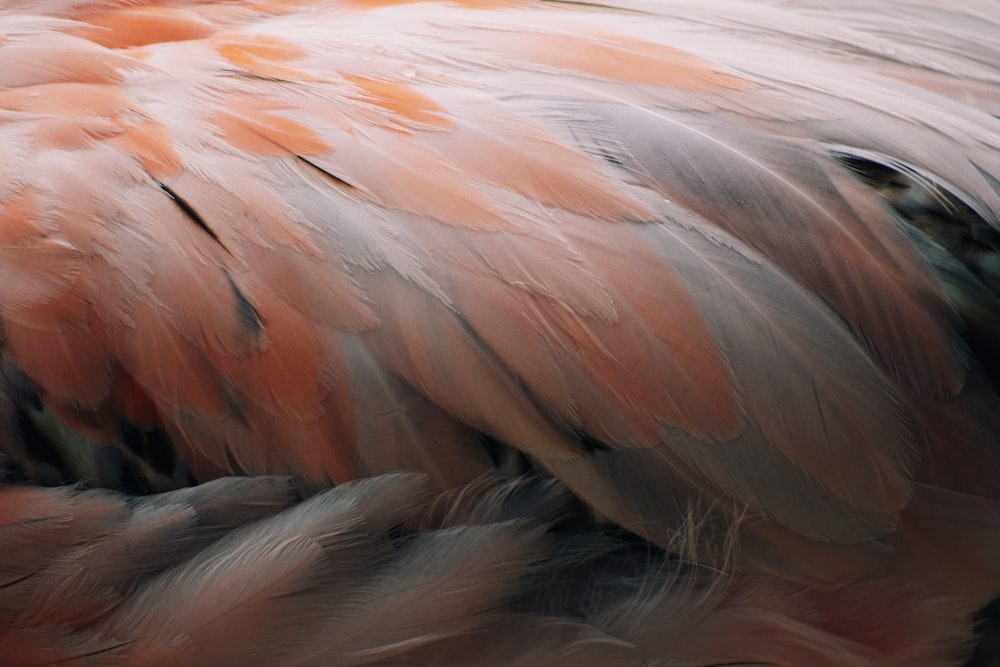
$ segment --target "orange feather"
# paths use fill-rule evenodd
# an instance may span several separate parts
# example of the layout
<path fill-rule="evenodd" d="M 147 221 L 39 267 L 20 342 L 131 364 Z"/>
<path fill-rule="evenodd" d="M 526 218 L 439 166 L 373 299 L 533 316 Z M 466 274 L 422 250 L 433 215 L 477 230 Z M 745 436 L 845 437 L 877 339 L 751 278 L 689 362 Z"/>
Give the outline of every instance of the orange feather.
<path fill-rule="evenodd" d="M 12 547 L 0 556 L 0 655 L 13 664 L 563 665 L 716 664 L 955 667 L 973 652 L 975 614 L 1000 592 L 1000 4 L 985 0 L 947 9 L 924 0 L 827 4 L 814 0 L 613 1 L 478 0 L 9 0 L 0 12 L 0 542 Z M 988 665 L 989 636 L 969 664 Z"/>

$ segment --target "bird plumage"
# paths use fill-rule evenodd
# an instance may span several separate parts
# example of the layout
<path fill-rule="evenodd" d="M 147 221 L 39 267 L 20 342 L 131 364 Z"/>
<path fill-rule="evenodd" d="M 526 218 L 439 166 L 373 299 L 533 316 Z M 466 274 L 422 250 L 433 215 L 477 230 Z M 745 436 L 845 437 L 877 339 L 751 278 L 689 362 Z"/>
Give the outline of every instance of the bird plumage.
<path fill-rule="evenodd" d="M 0 16 L 0 315 L 3 358 L 0 399 L 12 534 L 39 555 L 0 573 L 33 593 L 11 592 L 5 646 L 44 646 L 101 663 L 288 664 L 308 644 L 312 661 L 468 661 L 480 642 L 484 664 L 669 660 L 849 665 L 956 665 L 969 650 L 973 614 L 1000 592 L 1000 409 L 998 361 L 1000 110 L 1000 6 L 984 1 L 954 10 L 915 0 L 869 5 L 764 1 L 583 3 L 511 1 L 284 0 L 169 2 L 4 2 Z M 525 472 L 560 498 L 551 513 L 476 509 L 496 472 Z M 254 494 L 283 483 L 219 480 L 201 488 L 217 517 L 201 523 L 196 492 L 170 488 L 232 475 L 294 476 L 297 490 L 258 504 Z M 84 479 L 163 500 L 22 486 Z M 366 627 L 355 644 L 313 644 L 377 616 L 385 634 Z M 459 526 L 414 522 L 424 506 L 464 516 Z M 341 597 L 344 576 L 381 598 Z M 166 547 L 146 564 L 136 557 L 153 536 Z M 506 628 L 532 639 L 520 645 L 489 634 Z M 102 569 L 90 572 L 84 553 L 106 554 Z M 252 589 L 257 576 L 275 578 L 274 588 Z M 372 478 L 310 498 L 320 488 Z"/>

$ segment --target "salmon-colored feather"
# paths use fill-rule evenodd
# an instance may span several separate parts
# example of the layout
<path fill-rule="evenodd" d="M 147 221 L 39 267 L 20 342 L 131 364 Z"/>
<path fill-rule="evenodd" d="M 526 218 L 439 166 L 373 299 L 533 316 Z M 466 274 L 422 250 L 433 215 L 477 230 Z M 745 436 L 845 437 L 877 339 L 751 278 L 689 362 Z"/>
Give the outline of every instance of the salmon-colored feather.
<path fill-rule="evenodd" d="M 760 0 L 570 2 L 389 0 L 7 0 L 0 10 L 0 543 L 0 659 L 20 665 L 361 665 L 740 664 L 949 667 L 971 654 L 976 612 L 1000 593 L 1000 120 L 1000 6 L 992 0 L 946 9 L 925 0 L 876 3 Z M 113 490 L 35 487 L 72 481 Z"/>

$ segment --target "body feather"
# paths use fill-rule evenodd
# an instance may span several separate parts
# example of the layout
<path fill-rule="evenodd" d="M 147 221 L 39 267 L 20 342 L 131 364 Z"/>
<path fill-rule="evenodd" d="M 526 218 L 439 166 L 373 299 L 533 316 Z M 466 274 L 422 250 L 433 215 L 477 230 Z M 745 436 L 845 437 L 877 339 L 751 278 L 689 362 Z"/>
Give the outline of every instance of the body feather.
<path fill-rule="evenodd" d="M 956 665 L 969 653 L 973 614 L 1000 591 L 997 565 L 1000 327 L 1000 96 L 998 4 L 982 0 L 948 11 L 920 0 L 865 3 L 761 0 L 583 2 L 335 0 L 182 1 L 10 0 L 0 7 L 0 446 L 9 483 L 0 488 L 0 530 L 14 550 L 0 557 L 0 642 L 15 664 L 455 664 L 607 664 Z M 537 513 L 515 501 L 531 484 L 546 485 Z M 69 481 L 113 487 L 114 492 L 30 487 Z M 164 491 L 196 481 L 202 485 L 142 499 L 122 493 Z M 496 482 L 495 470 L 531 480 Z"/>

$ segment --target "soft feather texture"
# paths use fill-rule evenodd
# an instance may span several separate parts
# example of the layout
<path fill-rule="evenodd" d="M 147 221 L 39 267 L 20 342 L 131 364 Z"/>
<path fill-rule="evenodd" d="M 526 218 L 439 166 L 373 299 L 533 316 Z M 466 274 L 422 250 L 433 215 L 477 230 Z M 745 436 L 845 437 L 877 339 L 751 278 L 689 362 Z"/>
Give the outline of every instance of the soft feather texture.
<path fill-rule="evenodd" d="M 310 663 L 455 659 L 490 628 L 520 628 L 535 640 L 536 656 L 492 638 L 494 664 L 609 656 L 629 642 L 624 658 L 805 664 L 956 664 L 975 611 L 999 593 L 1000 349 L 1000 143 L 999 4 L 983 0 L 947 12 L 922 0 L 865 3 L 758 0 L 584 2 L 332 0 L 10 2 L 0 7 L 0 408 L 2 449 L 11 481 L 88 481 L 142 494 L 233 474 L 293 476 L 304 493 L 402 469 L 426 474 L 419 492 L 396 477 L 339 489 L 290 509 L 280 493 L 243 512 L 238 498 L 276 488 L 239 486 L 201 533 L 197 494 L 182 501 L 140 501 L 107 494 L 5 487 L 12 509 L 38 513 L 10 519 L 9 608 L 41 609 L 18 633 L 77 620 L 70 637 L 120 663 L 291 661 Z M 476 513 L 457 491 L 496 470 L 553 476 L 587 509 L 573 519 L 584 533 L 611 523 L 692 563 L 698 575 L 634 572 L 635 593 L 580 614 L 559 608 L 524 618 L 515 597 L 540 613 L 539 588 L 520 587 L 542 562 L 566 573 L 545 528 L 558 518 L 532 514 L 527 524 Z M 414 521 L 430 494 L 438 516 L 471 516 L 470 526 L 423 525 L 406 545 L 392 545 L 393 525 Z M 704 633 L 656 626 L 660 605 L 705 614 Z M 402 593 L 396 583 L 419 572 L 428 587 Z M 275 639 L 294 626 L 304 636 L 281 648 Z M 367 583 L 343 600 L 346 573 Z M 724 632 L 731 641 L 716 651 L 705 638 Z M 760 634 L 793 638 L 791 644 L 757 643 Z M 448 579 L 468 597 L 449 598 Z"/>
<path fill-rule="evenodd" d="M 4 506 L 13 511 L 0 528 L 5 537 L 18 534 L 38 513 L 63 519 L 32 527 L 36 545 L 58 538 L 67 546 L 53 563 L 39 561 L 17 583 L 4 585 L 0 637 L 7 665 L 143 665 L 447 665 L 606 665 L 743 663 L 820 665 L 941 664 L 962 652 L 970 630 L 957 609 L 931 601 L 904 585 L 858 584 L 829 591 L 809 590 L 764 574 L 731 581 L 710 570 L 674 561 L 637 540 L 580 524 L 566 492 L 551 480 L 525 478 L 514 482 L 485 478 L 435 498 L 427 477 L 397 473 L 352 483 L 299 502 L 288 478 L 224 478 L 199 487 L 136 500 L 96 490 L 28 490 L 34 498 L 6 496 Z M 140 557 L 142 542 L 170 547 Z M 121 550 L 125 541 L 139 549 L 126 556 Z M 895 623 L 883 624 L 878 615 L 892 613 Z M 18 586 L 32 588 L 30 594 L 13 595 Z"/>

